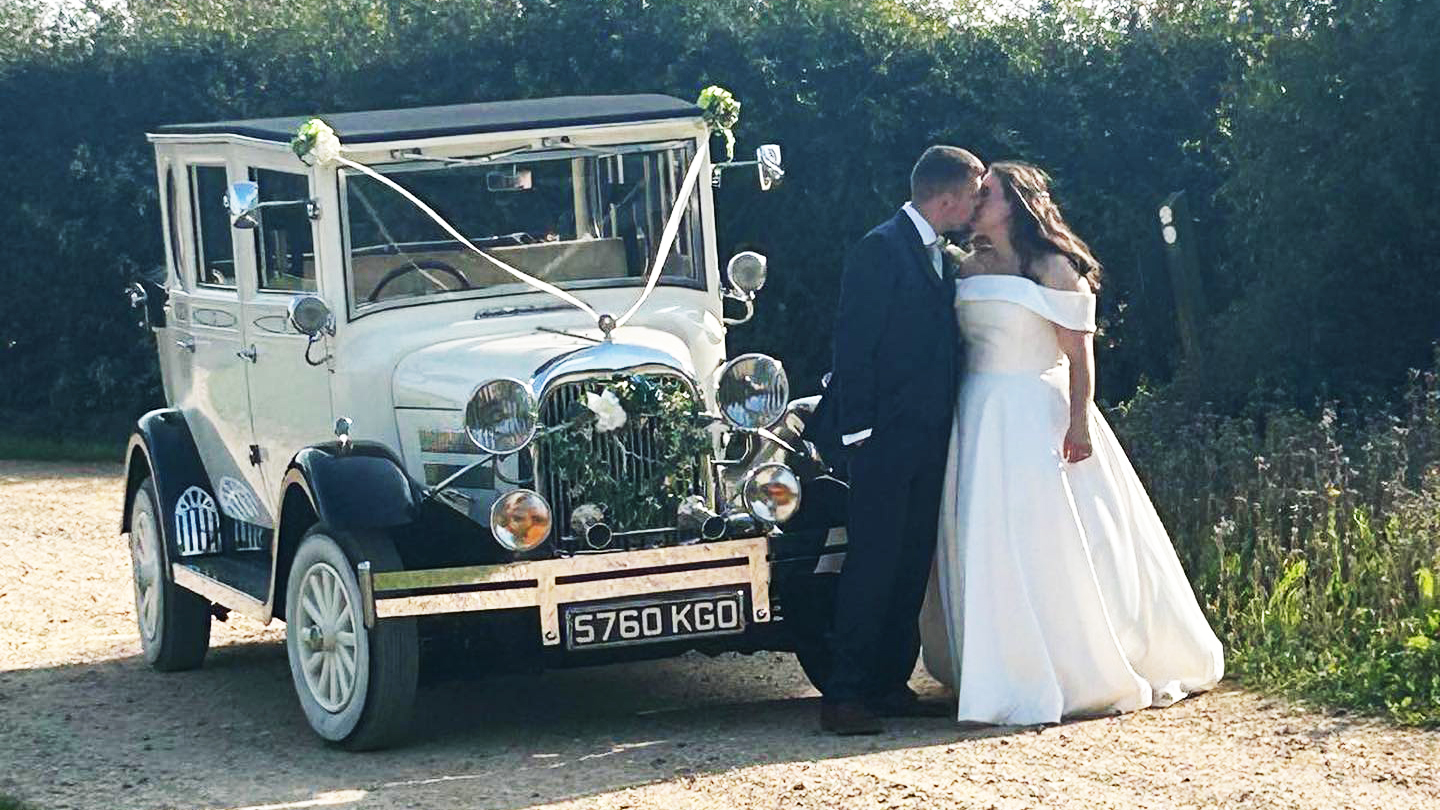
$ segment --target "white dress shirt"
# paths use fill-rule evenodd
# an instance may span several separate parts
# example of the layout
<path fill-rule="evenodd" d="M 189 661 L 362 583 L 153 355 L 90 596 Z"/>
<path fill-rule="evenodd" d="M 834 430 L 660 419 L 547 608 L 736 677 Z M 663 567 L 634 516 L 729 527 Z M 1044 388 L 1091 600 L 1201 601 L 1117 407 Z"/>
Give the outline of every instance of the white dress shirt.
<path fill-rule="evenodd" d="M 933 268 L 937 274 L 943 278 L 943 265 L 938 235 L 933 227 L 911 202 L 907 201 L 900 209 L 907 214 L 918 231 L 922 244 L 931 260 Z M 873 432 L 873 428 L 869 428 L 842 436 L 842 442 L 846 445 L 851 445 L 869 438 Z"/>
<path fill-rule="evenodd" d="M 937 274 L 943 278 L 943 267 L 939 240 L 939 236 L 932 226 L 911 202 L 907 201 L 901 208 L 910 217 L 918 232 L 922 243 L 931 259 L 933 268 Z"/>

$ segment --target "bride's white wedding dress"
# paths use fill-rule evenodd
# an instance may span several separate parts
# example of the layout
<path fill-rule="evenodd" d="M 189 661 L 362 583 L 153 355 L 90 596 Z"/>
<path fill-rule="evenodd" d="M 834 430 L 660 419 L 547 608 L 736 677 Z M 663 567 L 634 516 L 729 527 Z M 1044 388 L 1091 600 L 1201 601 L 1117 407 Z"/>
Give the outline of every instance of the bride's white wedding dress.
<path fill-rule="evenodd" d="M 1223 655 L 1152 504 L 1106 421 L 1093 405 L 1089 411 L 1093 456 L 1073 465 L 1062 460 L 1061 450 L 1069 419 L 1069 365 L 1059 348 L 1054 323 L 1076 331 L 1094 331 L 1095 296 L 1049 289 L 1020 276 L 975 275 L 958 282 L 956 312 L 965 343 L 967 369 L 957 408 L 941 515 L 935 578 L 921 622 L 925 665 L 936 678 L 957 688 L 958 720 L 1000 724 L 1051 723 L 1069 715 L 1110 713 L 1172 703 L 1188 693 L 1212 688 L 1223 675 Z"/>

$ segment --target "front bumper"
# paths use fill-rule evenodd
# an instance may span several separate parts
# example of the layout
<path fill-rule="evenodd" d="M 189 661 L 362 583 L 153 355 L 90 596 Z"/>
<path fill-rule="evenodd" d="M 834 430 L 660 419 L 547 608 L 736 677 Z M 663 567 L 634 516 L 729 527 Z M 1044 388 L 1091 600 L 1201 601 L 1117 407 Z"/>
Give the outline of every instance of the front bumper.
<path fill-rule="evenodd" d="M 373 572 L 368 561 L 357 566 L 366 626 L 373 627 L 378 619 L 538 607 L 542 642 L 546 647 L 561 644 L 560 607 L 565 604 L 632 597 L 712 587 L 742 586 L 749 588 L 752 623 L 765 623 L 771 621 L 768 538 L 760 537 L 681 546 L 506 564 L 393 572 Z"/>

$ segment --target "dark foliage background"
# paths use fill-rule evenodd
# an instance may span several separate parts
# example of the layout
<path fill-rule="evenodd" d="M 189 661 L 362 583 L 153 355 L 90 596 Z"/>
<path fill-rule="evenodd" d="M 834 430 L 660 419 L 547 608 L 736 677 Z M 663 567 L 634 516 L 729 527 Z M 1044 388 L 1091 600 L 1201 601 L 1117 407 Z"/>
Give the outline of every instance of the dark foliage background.
<path fill-rule="evenodd" d="M 721 249 L 753 244 L 770 253 L 774 272 L 754 323 L 733 332 L 736 349 L 763 348 L 784 358 L 800 392 L 812 391 L 825 367 L 841 257 L 848 245 L 905 198 L 908 166 L 925 145 L 938 140 L 970 146 L 987 159 L 1020 156 L 1051 169 L 1069 215 L 1107 264 L 1100 366 L 1102 399 L 1124 401 L 1142 379 L 1180 382 L 1176 391 L 1238 406 L 1259 383 L 1302 401 L 1381 392 L 1425 359 L 1437 328 L 1440 201 L 1437 197 L 1440 4 L 1418 0 L 1199 0 L 1183 4 L 1119 0 L 1103 15 L 1068 2 L 1045 2 L 1031 15 L 994 15 L 994 3 L 869 0 L 147 0 L 46 16 L 37 0 L 14 0 L 0 12 L 0 189 L 0 412 L 49 426 L 56 416 L 127 420 L 158 398 L 152 346 L 135 330 L 118 292 L 127 281 L 162 262 L 153 163 L 143 132 L 167 122 L 577 93 L 660 91 L 691 99 L 706 83 L 721 83 L 742 99 L 741 148 L 769 139 L 785 145 L 790 183 L 763 197 L 738 181 L 721 190 Z M 1165 194 L 1187 189 L 1203 243 L 1208 346 L 1204 357 L 1182 368 L 1155 210 Z"/>

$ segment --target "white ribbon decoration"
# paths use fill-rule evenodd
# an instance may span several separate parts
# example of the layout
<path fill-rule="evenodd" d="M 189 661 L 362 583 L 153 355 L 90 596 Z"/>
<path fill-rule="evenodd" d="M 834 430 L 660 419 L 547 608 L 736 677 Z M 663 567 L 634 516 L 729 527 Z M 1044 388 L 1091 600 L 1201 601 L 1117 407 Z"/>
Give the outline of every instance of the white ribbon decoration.
<path fill-rule="evenodd" d="M 331 128 L 322 123 L 313 152 L 321 165 L 334 162 L 354 169 L 394 190 L 428 216 L 464 246 L 509 274 L 537 290 L 548 293 L 574 306 L 598 322 L 602 316 L 586 303 L 563 289 L 530 275 L 487 253 L 475 245 L 429 206 L 402 186 L 367 166 L 340 155 L 340 142 Z M 614 328 L 618 328 L 630 320 L 646 302 L 656 286 L 697 182 L 703 162 L 703 151 L 697 150 L 666 222 L 654 261 L 641 294 L 634 304 L 616 321 Z"/>
<path fill-rule="evenodd" d="M 655 262 L 644 289 L 639 298 L 616 322 L 616 328 L 622 326 L 638 311 L 648 298 L 656 285 L 688 204 L 699 175 L 702 162 L 703 150 L 698 150 L 689 168 L 662 234 L 661 240 L 655 258 Z"/>
<path fill-rule="evenodd" d="M 398 184 L 365 165 L 337 155 L 333 161 L 359 171 L 396 191 L 426 214 L 463 245 L 475 253 L 521 281 L 541 291 L 549 293 L 574 306 L 593 318 L 599 319 L 599 313 L 584 302 L 567 292 L 549 283 L 534 277 L 481 250 L 425 203 Z"/>

